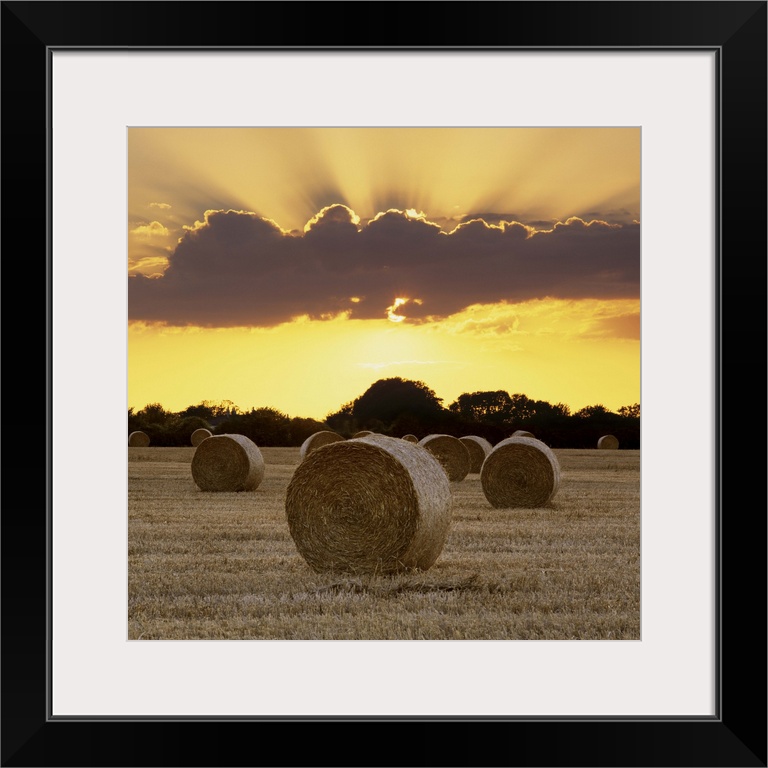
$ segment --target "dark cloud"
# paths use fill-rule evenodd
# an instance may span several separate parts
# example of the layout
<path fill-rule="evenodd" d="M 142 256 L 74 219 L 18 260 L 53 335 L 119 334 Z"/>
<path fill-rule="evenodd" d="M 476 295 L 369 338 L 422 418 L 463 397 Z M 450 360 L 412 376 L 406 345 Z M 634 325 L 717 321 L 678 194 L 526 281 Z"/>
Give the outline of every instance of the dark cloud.
<path fill-rule="evenodd" d="M 276 223 L 245 211 L 209 211 L 201 224 L 187 230 L 169 258 L 170 265 L 161 279 L 139 276 L 129 278 L 129 319 L 164 322 L 172 325 L 231 326 L 271 326 L 301 315 L 322 319 L 346 311 L 354 318 L 384 318 L 396 297 L 411 299 L 396 310 L 412 321 L 450 315 L 474 303 L 515 302 L 538 298 L 638 298 L 640 274 L 640 234 L 638 224 L 616 225 L 571 219 L 547 232 L 535 232 L 519 224 L 493 226 L 482 220 L 467 221 L 448 235 L 434 223 L 391 210 L 362 225 L 348 207 L 335 204 L 323 210 L 303 233 L 285 233 Z"/>

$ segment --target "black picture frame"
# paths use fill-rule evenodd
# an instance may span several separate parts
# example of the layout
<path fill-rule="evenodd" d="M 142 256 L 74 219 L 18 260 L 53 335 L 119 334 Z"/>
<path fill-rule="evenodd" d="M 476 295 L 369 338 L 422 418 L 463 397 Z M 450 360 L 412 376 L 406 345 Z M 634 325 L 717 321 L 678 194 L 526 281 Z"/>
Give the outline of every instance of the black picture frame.
<path fill-rule="evenodd" d="M 6 352 L 25 360 L 39 360 L 43 369 L 34 379 L 13 365 L 4 379 L 7 478 L 2 529 L 2 690 L 1 755 L 3 766 L 319 766 L 323 765 L 500 766 L 766 766 L 766 556 L 765 441 L 761 427 L 766 388 L 766 2 L 515 2 L 431 3 L 67 2 L 2 2 L 3 220 L 5 225 Z M 720 77 L 718 274 L 717 339 L 717 575 L 717 715 L 711 718 L 369 718 L 58 718 L 50 718 L 50 673 L 51 357 L 50 285 L 49 94 L 50 50 L 63 47 L 88 49 L 153 48 L 354 48 L 464 49 L 475 48 L 708 49 L 717 51 Z M 30 348 L 30 324 L 46 337 L 46 355 Z M 42 416 L 45 403 L 45 439 L 27 423 L 30 415 Z M 352 45 L 328 45 L 335 39 L 366 40 Z"/>

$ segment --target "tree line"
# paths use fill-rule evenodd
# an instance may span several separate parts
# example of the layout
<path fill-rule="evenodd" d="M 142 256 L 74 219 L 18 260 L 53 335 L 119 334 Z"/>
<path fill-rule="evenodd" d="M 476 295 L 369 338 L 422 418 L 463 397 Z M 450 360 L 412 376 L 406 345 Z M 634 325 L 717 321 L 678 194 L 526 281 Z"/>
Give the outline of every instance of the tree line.
<path fill-rule="evenodd" d="M 348 439 L 361 430 L 367 430 L 395 437 L 412 434 L 420 439 L 428 434 L 479 435 L 494 445 L 517 430 L 527 430 L 552 448 L 595 448 L 599 437 L 610 433 L 618 439 L 620 448 L 635 449 L 640 448 L 640 404 L 636 403 L 624 406 L 614 413 L 601 404 L 591 405 L 572 413 L 567 405 L 532 399 L 521 393 L 510 394 L 503 390 L 464 393 L 448 406 L 423 382 L 394 377 L 376 381 L 363 394 L 326 416 L 323 422 L 310 418 L 292 417 L 269 406 L 242 411 L 231 401 L 204 401 L 178 412 L 167 411 L 158 403 L 149 404 L 139 411 L 128 410 L 128 433 L 139 430 L 147 432 L 153 446 L 186 446 L 191 444 L 191 435 L 197 428 L 207 428 L 214 434 L 244 434 L 260 446 L 299 446 L 316 431 L 331 430 Z"/>

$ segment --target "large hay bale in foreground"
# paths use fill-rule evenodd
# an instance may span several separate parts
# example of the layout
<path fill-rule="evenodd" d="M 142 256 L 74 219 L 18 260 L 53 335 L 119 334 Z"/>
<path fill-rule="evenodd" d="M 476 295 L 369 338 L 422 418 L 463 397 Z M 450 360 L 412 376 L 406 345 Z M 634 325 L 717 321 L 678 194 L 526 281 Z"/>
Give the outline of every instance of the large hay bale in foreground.
<path fill-rule="evenodd" d="M 443 467 L 450 481 L 457 482 L 465 479 L 470 470 L 470 455 L 466 446 L 456 437 L 444 434 L 430 434 L 419 441 L 418 445 L 422 446 L 435 456 Z"/>
<path fill-rule="evenodd" d="M 191 435 L 191 444 L 196 447 L 205 439 L 212 436 L 212 432 L 205 428 L 200 428 L 193 431 Z"/>
<path fill-rule="evenodd" d="M 618 449 L 619 443 L 618 439 L 612 435 L 605 435 L 600 437 L 597 444 L 597 448 L 600 449 L 614 450 Z"/>
<path fill-rule="evenodd" d="M 487 500 L 496 508 L 529 507 L 540 507 L 550 501 L 557 491 L 560 480 L 560 469 L 558 459 L 545 443 L 534 438 L 524 437 L 510 437 L 497 444 L 487 456 L 481 468 L 481 485 Z"/>
<path fill-rule="evenodd" d="M 420 439 L 416 436 L 412 434 L 407 434 L 402 437 L 402 440 L 413 443 L 418 443 Z"/>
<path fill-rule="evenodd" d="M 443 549 L 450 527 L 452 500 L 449 481 L 439 462 L 427 451 L 400 439 L 376 434 L 329 444 L 313 452 L 297 467 L 288 486 L 285 505 L 290 533 L 300 554 L 315 572 L 336 571 L 350 573 L 393 573 L 411 569 L 426 570 L 432 566 Z"/>
<path fill-rule="evenodd" d="M 144 431 L 134 431 L 129 434 L 128 441 L 128 445 L 131 447 L 147 447 L 150 443 L 150 438 Z"/>
<path fill-rule="evenodd" d="M 307 438 L 302 444 L 300 448 L 300 460 L 303 461 L 310 452 L 322 446 L 330 443 L 344 440 L 343 436 L 331 431 L 318 431 Z"/>
<path fill-rule="evenodd" d="M 459 438 L 468 450 L 470 457 L 470 473 L 479 473 L 483 462 L 492 449 L 491 443 L 484 438 L 473 435 L 470 435 Z"/>
<path fill-rule="evenodd" d="M 202 441 L 195 450 L 191 465 L 192 476 L 196 484 L 202 491 L 225 492 L 238 492 L 255 490 L 263 479 L 265 471 L 265 463 L 259 447 L 246 436 L 238 434 L 214 435 Z"/>
<path fill-rule="evenodd" d="M 524 430 L 516 430 L 512 435 L 512 437 L 524 437 L 535 438 L 534 434 L 528 431 Z"/>

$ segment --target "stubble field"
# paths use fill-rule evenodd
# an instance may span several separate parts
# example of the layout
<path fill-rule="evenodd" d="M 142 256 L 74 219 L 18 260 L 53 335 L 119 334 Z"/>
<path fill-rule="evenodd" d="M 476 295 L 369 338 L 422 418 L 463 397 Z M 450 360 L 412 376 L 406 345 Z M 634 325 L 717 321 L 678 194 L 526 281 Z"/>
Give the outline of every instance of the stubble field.
<path fill-rule="evenodd" d="M 546 507 L 525 509 L 493 509 L 483 494 L 478 473 L 452 484 L 452 521 L 445 547 L 433 566 L 425 572 L 355 577 L 314 572 L 299 554 L 289 532 L 284 506 L 286 489 L 299 460 L 299 448 L 260 448 L 266 464 L 265 478 L 255 491 L 238 493 L 202 492 L 191 477 L 191 462 L 196 448 L 128 448 L 128 640 L 640 640 L 640 451 L 554 450 L 562 469 L 559 490 Z"/>

